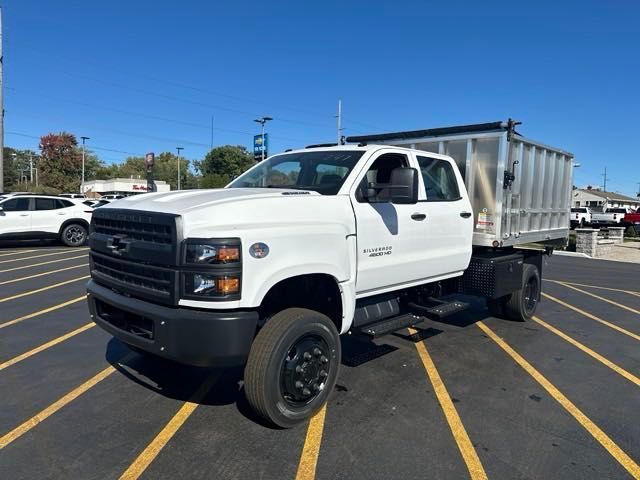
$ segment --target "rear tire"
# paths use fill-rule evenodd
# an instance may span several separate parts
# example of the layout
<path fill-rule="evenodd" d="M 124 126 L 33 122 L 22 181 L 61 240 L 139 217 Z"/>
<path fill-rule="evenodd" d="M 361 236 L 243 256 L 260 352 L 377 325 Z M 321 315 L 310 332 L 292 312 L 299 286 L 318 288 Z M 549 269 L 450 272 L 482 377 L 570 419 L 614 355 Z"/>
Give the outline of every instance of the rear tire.
<path fill-rule="evenodd" d="M 71 223 L 63 228 L 60 235 L 60 239 L 65 246 L 72 247 L 77 247 L 81 246 L 85 244 L 87 240 L 87 229 L 82 224 L 76 223 Z"/>
<path fill-rule="evenodd" d="M 524 264 L 523 269 L 523 273 L 522 288 L 512 293 L 504 303 L 504 313 L 506 318 L 516 321 L 525 321 L 530 319 L 535 313 L 540 298 L 541 290 L 541 282 L 539 270 L 535 265 L 528 264 Z"/>
<path fill-rule="evenodd" d="M 282 428 L 289 428 L 309 418 L 323 406 L 336 383 L 341 357 L 341 346 L 338 332 L 332 320 L 325 315 L 315 311 L 301 308 L 289 308 L 278 313 L 268 320 L 254 340 L 245 370 L 244 381 L 245 395 L 253 410 L 268 422 Z"/>

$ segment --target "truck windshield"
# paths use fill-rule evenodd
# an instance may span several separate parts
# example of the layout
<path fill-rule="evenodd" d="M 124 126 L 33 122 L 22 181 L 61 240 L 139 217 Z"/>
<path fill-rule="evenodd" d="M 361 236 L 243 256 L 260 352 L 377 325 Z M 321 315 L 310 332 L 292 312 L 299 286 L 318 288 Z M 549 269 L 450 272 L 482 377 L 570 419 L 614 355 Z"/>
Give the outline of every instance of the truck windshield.
<path fill-rule="evenodd" d="M 313 151 L 276 155 L 264 161 L 229 184 L 226 188 L 272 188 L 310 190 L 325 195 L 336 195 L 347 177 L 364 153 L 362 150 L 341 150 L 339 151 Z"/>

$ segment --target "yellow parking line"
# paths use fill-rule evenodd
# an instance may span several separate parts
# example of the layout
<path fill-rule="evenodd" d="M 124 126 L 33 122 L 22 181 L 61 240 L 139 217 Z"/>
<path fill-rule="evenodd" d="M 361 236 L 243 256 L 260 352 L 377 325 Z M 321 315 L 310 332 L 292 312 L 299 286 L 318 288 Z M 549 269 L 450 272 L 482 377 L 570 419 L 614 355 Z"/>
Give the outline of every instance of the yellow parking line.
<path fill-rule="evenodd" d="M 640 466 L 628 455 L 603 431 L 536 369 L 502 339 L 481 321 L 475 323 L 481 330 L 499 346 L 520 366 L 534 379 L 570 414 L 606 449 L 613 458 L 617 461 L 636 479 L 640 479 Z"/>
<path fill-rule="evenodd" d="M 298 480 L 314 480 L 318 457 L 322 439 L 326 410 L 326 403 L 310 420 L 307 430 L 305 441 L 301 455 L 295 479 Z"/>
<path fill-rule="evenodd" d="M 9 263 L 27 260 L 44 257 L 65 254 L 63 253 L 68 253 L 88 250 L 88 248 L 81 248 L 77 249 L 66 249 L 62 251 L 58 251 L 53 253 L 49 253 L 38 255 L 21 258 L 17 259 L 13 259 L 0 261 L 0 264 Z"/>
<path fill-rule="evenodd" d="M 195 410 L 206 395 L 219 376 L 219 372 L 209 376 L 200 386 L 188 401 L 186 401 L 183 405 L 167 424 L 156 436 L 151 442 L 139 455 L 121 476 L 120 479 L 132 480 L 138 478 L 147 468 Z"/>
<path fill-rule="evenodd" d="M 67 261 L 80 258 L 86 258 L 87 254 L 82 255 L 49 261 L 33 264 L 22 266 L 10 268 L 8 269 L 0 270 L 0 273 L 4 273 L 9 272 L 45 265 Z"/>
<path fill-rule="evenodd" d="M 561 331 L 539 318 L 535 316 L 532 319 L 539 324 L 579 349 L 625 378 L 640 387 L 640 378 L 637 377 L 609 360 Z"/>
<path fill-rule="evenodd" d="M 640 341 L 640 336 L 614 324 L 600 318 L 579 308 L 569 304 L 546 293 L 542 292 L 542 296 L 553 301 L 582 315 L 617 331 L 633 338 L 636 340 Z"/>
<path fill-rule="evenodd" d="M 562 285 L 566 287 L 582 293 L 588 295 L 592 297 L 608 303 L 636 314 L 640 315 L 640 311 L 635 309 L 619 303 L 600 296 L 568 284 L 567 283 L 559 282 Z"/>
<path fill-rule="evenodd" d="M 84 275 L 86 276 L 79 277 L 48 286 L 33 290 L 14 295 L 9 297 L 1 298 L 0 303 L 3 303 L 15 299 L 30 295 L 51 289 L 71 283 L 85 279 L 89 278 L 91 275 Z"/>
<path fill-rule="evenodd" d="M 614 291 L 619 292 L 630 294 L 636 296 L 640 296 L 640 292 L 629 290 L 607 287 L 578 283 L 561 281 L 548 279 L 542 279 L 546 281 L 559 284 L 579 286 L 598 289 L 610 291 Z"/>
<path fill-rule="evenodd" d="M 436 395 L 453 435 L 458 447 L 467 466 L 470 476 L 472 480 L 481 479 L 486 480 L 487 476 L 476 451 L 466 431 L 457 411 L 439 374 L 433 361 L 426 348 L 424 342 L 419 342 L 415 344 L 421 360 L 434 389 Z M 414 329 L 408 329 L 411 334 L 417 333 Z"/>
<path fill-rule="evenodd" d="M 0 324 L 0 329 L 4 328 L 9 326 L 34 317 L 53 311 L 60 309 L 83 300 L 87 297 L 83 295 L 74 299 L 40 310 L 36 312 L 22 316 L 17 318 Z"/>
<path fill-rule="evenodd" d="M 32 356 L 56 345 L 95 326 L 95 323 L 91 322 L 80 327 L 66 334 L 56 338 L 37 347 L 0 364 L 0 371 Z"/>
<path fill-rule="evenodd" d="M 0 257 L 9 256 L 24 253 L 29 253 L 39 251 L 35 249 L 30 249 L 32 250 L 24 250 L 20 251 L 20 250 L 17 251 L 5 252 L 1 254 L 0 253 Z"/>
<path fill-rule="evenodd" d="M 13 283 L 20 281 L 31 279 L 52 274 L 73 269 L 84 267 L 88 267 L 88 264 L 80 264 L 82 265 L 77 265 L 54 270 L 28 276 L 0 282 L 0 285 L 3 285 Z"/>
<path fill-rule="evenodd" d="M 106 368 L 50 405 L 28 420 L 1 437 L 0 438 L 0 450 L 7 446 L 59 410 L 115 372 L 115 368 L 111 365 Z M 130 353 L 117 363 L 125 362 L 134 355 Z"/>

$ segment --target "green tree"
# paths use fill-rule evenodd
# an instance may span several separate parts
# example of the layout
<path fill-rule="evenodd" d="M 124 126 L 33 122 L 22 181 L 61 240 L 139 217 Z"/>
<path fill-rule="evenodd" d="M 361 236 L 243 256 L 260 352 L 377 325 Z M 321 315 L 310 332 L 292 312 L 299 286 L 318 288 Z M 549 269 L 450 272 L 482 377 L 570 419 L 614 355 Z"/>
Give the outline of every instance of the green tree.
<path fill-rule="evenodd" d="M 236 146 L 227 145 L 213 148 L 197 166 L 204 176 L 215 174 L 220 175 L 225 175 L 231 178 L 235 178 L 255 164 L 253 157 L 244 146 Z"/>

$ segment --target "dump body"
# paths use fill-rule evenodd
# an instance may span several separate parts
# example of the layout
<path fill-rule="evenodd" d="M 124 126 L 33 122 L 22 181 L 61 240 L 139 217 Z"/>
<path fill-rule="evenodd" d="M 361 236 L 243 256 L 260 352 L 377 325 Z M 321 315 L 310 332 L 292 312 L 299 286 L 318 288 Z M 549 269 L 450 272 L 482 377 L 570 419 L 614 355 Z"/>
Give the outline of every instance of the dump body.
<path fill-rule="evenodd" d="M 573 165 L 573 154 L 533 141 L 508 130 L 506 121 L 494 123 L 350 137 L 346 141 L 355 142 L 372 142 L 412 148 L 447 155 L 453 158 L 462 173 L 474 212 L 474 227 L 473 244 L 479 246 L 507 246 L 535 242 L 546 242 L 566 238 L 569 234 Z"/>

